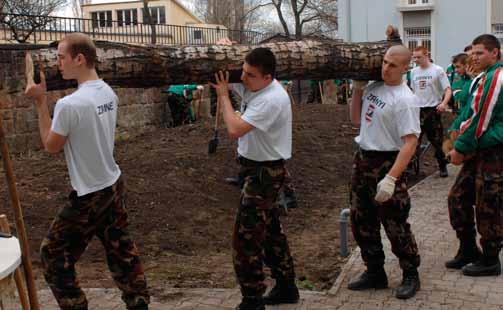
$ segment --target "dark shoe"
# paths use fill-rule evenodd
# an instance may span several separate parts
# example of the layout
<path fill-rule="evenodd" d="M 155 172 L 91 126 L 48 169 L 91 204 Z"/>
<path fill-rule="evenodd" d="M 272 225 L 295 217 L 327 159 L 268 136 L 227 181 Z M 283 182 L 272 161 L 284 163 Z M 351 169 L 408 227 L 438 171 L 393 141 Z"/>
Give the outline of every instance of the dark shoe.
<path fill-rule="evenodd" d="M 359 277 L 354 280 L 349 282 L 348 289 L 353 290 L 379 289 L 384 289 L 388 287 L 388 282 L 386 274 L 384 270 L 379 271 L 375 272 L 364 271 Z"/>
<path fill-rule="evenodd" d="M 265 307 L 263 299 L 258 297 L 243 297 L 242 302 L 234 309 L 237 310 L 265 310 Z"/>
<path fill-rule="evenodd" d="M 132 308 L 128 308 L 128 310 L 148 310 L 148 305 L 144 305 L 146 304 L 138 306 Z"/>
<path fill-rule="evenodd" d="M 448 177 L 448 172 L 446 166 L 441 166 L 439 169 L 439 176 L 443 178 Z"/>
<path fill-rule="evenodd" d="M 298 207 L 297 201 L 294 193 L 287 193 L 284 191 L 280 191 L 279 193 L 277 202 L 280 208 L 285 209 L 293 209 Z"/>
<path fill-rule="evenodd" d="M 299 292 L 297 287 L 293 281 L 288 283 L 282 283 L 278 281 L 272 289 L 263 299 L 266 305 L 289 304 L 293 304 L 298 303 L 299 299 Z"/>
<path fill-rule="evenodd" d="M 227 183 L 235 186 L 239 186 L 240 182 L 239 183 L 239 178 L 237 177 L 228 177 L 223 180 Z"/>
<path fill-rule="evenodd" d="M 480 276 L 496 276 L 501 274 L 501 266 L 500 262 L 499 257 L 490 257 L 482 256 L 477 262 L 473 263 L 467 265 L 462 268 L 462 273 L 466 276 L 471 276 L 475 277 Z"/>
<path fill-rule="evenodd" d="M 408 299 L 414 296 L 415 296 L 416 292 L 419 291 L 420 287 L 420 282 L 419 277 L 417 271 L 408 274 L 404 274 L 401 285 L 396 289 L 396 293 L 395 294 L 396 298 L 401 299 Z"/>
<path fill-rule="evenodd" d="M 455 257 L 445 263 L 446 268 L 455 269 L 460 269 L 469 264 L 478 261 L 482 254 L 477 245 L 474 237 L 464 240 L 460 240 L 460 245 L 457 253 Z"/>
<path fill-rule="evenodd" d="M 293 190 L 289 189 L 290 190 L 284 190 L 284 197 L 286 205 L 288 209 L 293 209 L 298 207 L 297 200 L 295 193 Z"/>

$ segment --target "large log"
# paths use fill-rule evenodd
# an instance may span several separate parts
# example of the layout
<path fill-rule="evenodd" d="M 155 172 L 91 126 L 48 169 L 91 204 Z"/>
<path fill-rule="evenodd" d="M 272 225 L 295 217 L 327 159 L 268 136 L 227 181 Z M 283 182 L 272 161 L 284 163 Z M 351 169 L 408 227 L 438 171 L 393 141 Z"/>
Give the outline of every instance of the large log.
<path fill-rule="evenodd" d="M 138 88 L 163 86 L 172 84 L 205 83 L 211 79 L 217 70 L 230 70 L 232 81 L 239 81 L 242 64 L 246 53 L 257 46 L 244 45 L 178 46 L 142 46 L 105 42 L 96 42 L 99 62 L 97 68 L 101 77 L 113 86 Z M 270 48 L 277 56 L 277 78 L 290 80 L 301 79 L 331 79 L 344 78 L 368 80 L 380 79 L 380 71 L 383 54 L 390 45 L 400 43 L 400 39 L 395 39 L 376 42 L 356 43 L 347 43 L 332 41 L 301 41 L 270 43 L 259 45 Z M 23 90 L 26 82 L 25 69 L 25 52 L 30 51 L 36 64 L 44 63 L 49 90 L 65 89 L 74 86 L 74 82 L 63 81 L 58 71 L 56 50 L 55 46 L 28 45 L 0 45 L 0 93 L 16 93 Z"/>

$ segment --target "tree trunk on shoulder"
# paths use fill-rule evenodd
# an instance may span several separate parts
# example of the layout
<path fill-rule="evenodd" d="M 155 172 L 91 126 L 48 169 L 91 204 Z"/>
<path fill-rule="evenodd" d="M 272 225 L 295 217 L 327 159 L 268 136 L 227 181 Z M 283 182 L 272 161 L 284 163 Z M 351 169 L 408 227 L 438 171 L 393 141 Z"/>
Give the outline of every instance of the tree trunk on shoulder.
<path fill-rule="evenodd" d="M 214 78 L 214 73 L 220 70 L 230 70 L 232 82 L 239 82 L 242 64 L 246 54 L 254 48 L 260 46 L 269 48 L 275 53 L 277 61 L 277 80 L 302 80 L 313 79 L 320 80 L 345 78 L 346 79 L 375 80 L 380 79 L 381 64 L 385 51 L 390 45 L 399 43 L 399 41 L 384 41 L 365 43 L 345 43 L 333 41 L 294 41 L 290 42 L 269 43 L 255 46 L 244 45 L 222 46 L 224 45 L 171 47 L 149 46 L 139 46 L 106 42 L 97 42 L 98 59 L 99 63 L 97 69 L 100 76 L 112 86 L 121 87 L 156 87 L 174 84 L 197 83 L 206 83 Z M 25 52 L 30 51 L 34 60 L 37 71 L 41 61 L 44 65 L 49 90 L 65 89 L 76 85 L 62 79 L 58 71 L 56 47 L 25 45 L 0 45 L 0 63 L 5 69 L 0 75 L 0 94 L 22 92 L 25 85 Z M 37 72 L 34 79 L 38 78 Z"/>

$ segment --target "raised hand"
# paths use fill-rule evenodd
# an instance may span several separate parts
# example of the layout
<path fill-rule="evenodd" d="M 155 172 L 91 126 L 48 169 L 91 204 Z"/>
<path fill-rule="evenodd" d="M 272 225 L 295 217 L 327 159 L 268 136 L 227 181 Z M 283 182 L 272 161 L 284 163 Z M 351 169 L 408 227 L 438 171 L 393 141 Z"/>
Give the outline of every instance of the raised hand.
<path fill-rule="evenodd" d="M 216 83 L 208 83 L 216 90 L 217 94 L 218 97 L 227 96 L 229 95 L 229 85 L 228 87 L 229 81 L 229 72 L 227 71 L 220 71 L 217 73 L 215 73 L 215 77 Z"/>
<path fill-rule="evenodd" d="M 40 66 L 40 82 L 41 83 L 37 84 L 33 81 L 33 72 L 31 75 L 27 74 L 27 83 L 25 91 L 25 95 L 28 97 L 35 99 L 37 103 L 41 103 L 45 97 L 47 89 L 43 63 Z M 33 69 L 33 62 L 31 65 Z M 27 66 L 28 68 L 28 64 L 27 62 Z"/>

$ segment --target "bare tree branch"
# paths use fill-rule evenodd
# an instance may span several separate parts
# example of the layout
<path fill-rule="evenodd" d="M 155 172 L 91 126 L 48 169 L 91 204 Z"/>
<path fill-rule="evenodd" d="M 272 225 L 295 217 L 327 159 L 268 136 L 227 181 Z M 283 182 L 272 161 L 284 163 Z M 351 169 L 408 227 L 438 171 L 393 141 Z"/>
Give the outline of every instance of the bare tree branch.
<path fill-rule="evenodd" d="M 271 0 L 273 5 L 275 6 L 277 13 L 279 19 L 286 35 L 289 37 L 290 36 L 290 32 L 287 24 L 285 19 L 283 15 L 282 8 L 283 0 Z"/>
<path fill-rule="evenodd" d="M 0 18 L 0 22 L 11 31 L 14 39 L 20 43 L 24 43 L 28 41 L 32 33 L 38 29 L 42 29 L 55 20 L 51 16 L 52 14 L 66 4 L 67 0 L 48 0 L 44 1 L 34 0 L 3 0 L 2 5 L 3 9 L 2 18 Z"/>

